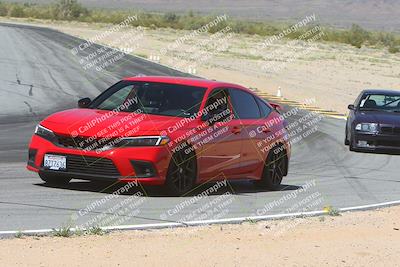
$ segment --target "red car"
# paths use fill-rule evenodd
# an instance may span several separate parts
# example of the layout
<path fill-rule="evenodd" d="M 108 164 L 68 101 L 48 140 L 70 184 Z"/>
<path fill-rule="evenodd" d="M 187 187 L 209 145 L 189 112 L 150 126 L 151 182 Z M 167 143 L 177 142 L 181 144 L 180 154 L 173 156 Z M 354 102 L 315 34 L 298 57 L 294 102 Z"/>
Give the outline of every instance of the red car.
<path fill-rule="evenodd" d="M 202 79 L 174 77 L 143 77 L 126 78 L 110 87 L 93 100 L 86 98 L 79 100 L 77 109 L 72 109 L 52 114 L 37 125 L 29 147 L 28 169 L 37 173 L 45 182 L 59 185 L 68 183 L 71 179 L 100 180 L 119 182 L 134 182 L 146 185 L 165 185 L 173 195 L 182 195 L 191 190 L 196 184 L 225 179 L 252 179 L 259 185 L 274 190 L 279 188 L 283 177 L 288 174 L 288 164 L 291 151 L 285 126 L 286 122 L 277 109 L 277 105 L 268 103 L 249 90 L 239 85 Z"/>

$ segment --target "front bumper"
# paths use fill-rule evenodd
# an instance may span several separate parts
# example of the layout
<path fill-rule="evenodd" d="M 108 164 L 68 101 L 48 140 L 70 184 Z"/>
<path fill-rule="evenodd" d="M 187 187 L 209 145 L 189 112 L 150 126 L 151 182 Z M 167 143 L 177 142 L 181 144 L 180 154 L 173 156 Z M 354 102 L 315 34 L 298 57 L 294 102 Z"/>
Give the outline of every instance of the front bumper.
<path fill-rule="evenodd" d="M 356 150 L 369 151 L 383 151 L 381 152 L 389 151 L 400 152 L 400 136 L 395 135 L 375 134 L 365 134 L 356 132 L 354 135 L 354 141 L 353 146 Z"/>
<path fill-rule="evenodd" d="M 60 177 L 88 180 L 118 181 L 125 182 L 136 182 L 146 185 L 160 185 L 164 184 L 169 162 L 171 158 L 169 150 L 166 146 L 152 147 L 133 147 L 117 148 L 101 152 L 93 151 L 89 151 L 60 147 L 38 136 L 34 135 L 29 148 L 29 156 L 27 169 L 38 173 L 49 174 Z M 56 171 L 43 168 L 43 162 L 45 154 L 63 155 L 67 157 L 67 171 Z M 150 176 L 138 176 L 134 166 L 135 162 L 143 162 L 152 167 L 153 171 Z"/>

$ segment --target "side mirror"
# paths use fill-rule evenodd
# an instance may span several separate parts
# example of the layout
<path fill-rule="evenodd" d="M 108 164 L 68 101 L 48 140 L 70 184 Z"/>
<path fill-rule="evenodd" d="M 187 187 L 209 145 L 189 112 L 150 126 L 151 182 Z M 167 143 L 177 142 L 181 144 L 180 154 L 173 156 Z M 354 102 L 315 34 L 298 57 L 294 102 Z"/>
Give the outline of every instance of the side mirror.
<path fill-rule="evenodd" d="M 348 109 L 351 110 L 355 110 L 355 106 L 353 104 L 349 104 L 351 105 L 348 105 Z"/>
<path fill-rule="evenodd" d="M 204 121 L 208 121 L 210 118 L 210 114 L 208 113 L 203 113 L 201 117 L 201 120 Z"/>
<path fill-rule="evenodd" d="M 91 101 L 91 99 L 89 98 L 83 98 L 79 100 L 78 103 L 78 107 L 81 108 L 86 108 L 90 105 Z"/>

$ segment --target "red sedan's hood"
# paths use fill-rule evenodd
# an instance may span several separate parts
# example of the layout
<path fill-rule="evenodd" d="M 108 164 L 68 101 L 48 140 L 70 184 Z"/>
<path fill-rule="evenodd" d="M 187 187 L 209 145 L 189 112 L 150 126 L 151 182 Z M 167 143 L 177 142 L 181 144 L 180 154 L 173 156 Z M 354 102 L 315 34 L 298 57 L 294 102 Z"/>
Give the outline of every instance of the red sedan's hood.
<path fill-rule="evenodd" d="M 85 136 L 110 137 L 135 136 L 154 134 L 159 134 L 164 131 L 167 134 L 172 131 L 195 127 L 198 123 L 196 120 L 192 121 L 188 119 L 180 117 L 164 116 L 144 114 L 139 114 L 124 112 L 116 112 L 103 110 L 87 109 L 72 109 L 52 114 L 40 123 L 58 134 L 66 135 Z"/>

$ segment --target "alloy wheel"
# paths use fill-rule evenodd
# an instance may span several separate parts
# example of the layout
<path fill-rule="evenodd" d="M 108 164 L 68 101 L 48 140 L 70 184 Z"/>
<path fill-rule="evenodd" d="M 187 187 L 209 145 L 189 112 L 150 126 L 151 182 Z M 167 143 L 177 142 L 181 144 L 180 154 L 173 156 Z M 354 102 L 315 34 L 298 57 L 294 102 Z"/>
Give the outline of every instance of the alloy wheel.
<path fill-rule="evenodd" d="M 175 195 L 182 195 L 186 193 L 192 189 L 194 185 L 197 173 L 196 159 L 193 154 L 187 154 L 182 151 L 179 151 L 173 155 L 168 171 L 167 178 L 167 184 L 171 193 Z"/>

